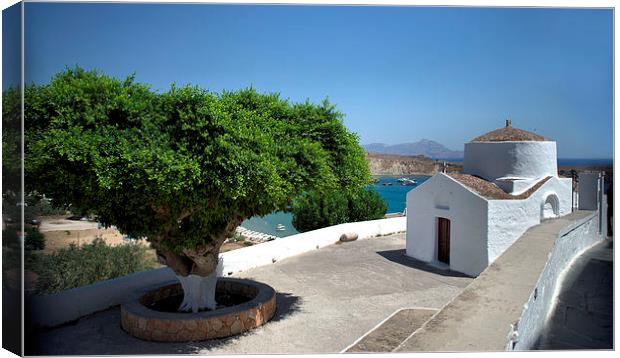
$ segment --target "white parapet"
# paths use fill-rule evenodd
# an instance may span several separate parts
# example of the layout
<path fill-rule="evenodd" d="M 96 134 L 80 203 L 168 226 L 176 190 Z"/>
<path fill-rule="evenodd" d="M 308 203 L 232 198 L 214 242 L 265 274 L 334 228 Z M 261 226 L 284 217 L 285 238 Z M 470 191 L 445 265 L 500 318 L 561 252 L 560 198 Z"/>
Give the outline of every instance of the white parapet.
<path fill-rule="evenodd" d="M 406 217 L 392 218 L 336 225 L 320 229 L 281 238 L 260 244 L 226 252 L 221 255 L 224 265 L 224 274 L 240 272 L 248 269 L 265 265 L 290 257 L 327 246 L 336 243 L 342 234 L 352 232 L 357 233 L 360 239 L 400 232 L 404 232 L 406 228 Z"/>

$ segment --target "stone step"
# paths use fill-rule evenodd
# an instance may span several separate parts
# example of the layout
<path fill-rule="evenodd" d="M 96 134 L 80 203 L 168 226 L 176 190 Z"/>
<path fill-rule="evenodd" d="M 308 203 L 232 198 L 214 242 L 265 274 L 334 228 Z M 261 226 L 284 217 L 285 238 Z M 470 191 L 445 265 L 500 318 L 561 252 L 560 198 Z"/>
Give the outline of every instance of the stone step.
<path fill-rule="evenodd" d="M 378 326 L 364 336 L 358 341 L 346 350 L 345 353 L 354 353 L 365 352 L 374 353 L 391 352 L 397 347 L 436 313 L 438 309 L 416 308 L 406 308 L 398 311 Z"/>

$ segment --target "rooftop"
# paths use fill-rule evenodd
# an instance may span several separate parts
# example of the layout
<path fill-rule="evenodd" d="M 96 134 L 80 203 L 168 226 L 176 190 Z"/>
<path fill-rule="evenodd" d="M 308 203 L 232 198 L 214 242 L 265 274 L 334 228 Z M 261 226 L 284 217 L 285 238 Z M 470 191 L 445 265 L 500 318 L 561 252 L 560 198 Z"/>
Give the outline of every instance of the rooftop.
<path fill-rule="evenodd" d="M 502 190 L 500 187 L 493 183 L 479 177 L 470 174 L 448 173 L 449 176 L 478 194 L 490 200 L 518 200 L 527 198 L 541 187 L 545 182 L 552 177 L 549 176 L 541 180 L 524 192 L 518 195 L 511 195 Z"/>
<path fill-rule="evenodd" d="M 471 142 L 491 142 L 514 141 L 548 141 L 549 139 L 535 133 L 512 127 L 511 120 L 507 119 L 505 127 L 497 129 L 474 138 Z"/>

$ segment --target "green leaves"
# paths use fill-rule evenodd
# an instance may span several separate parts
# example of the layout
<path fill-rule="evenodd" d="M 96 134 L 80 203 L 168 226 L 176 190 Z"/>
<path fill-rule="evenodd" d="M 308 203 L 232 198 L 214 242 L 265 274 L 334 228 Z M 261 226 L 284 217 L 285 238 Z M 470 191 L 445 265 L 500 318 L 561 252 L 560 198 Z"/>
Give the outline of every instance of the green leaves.
<path fill-rule="evenodd" d="M 305 194 L 296 199 L 292 207 L 293 219 L 293 224 L 298 231 L 303 232 L 343 223 L 380 219 L 384 217 L 387 209 L 387 204 L 380 195 L 372 188 L 368 189 L 361 187 L 352 189 L 327 192 L 321 192 L 313 191 Z"/>
<path fill-rule="evenodd" d="M 66 248 L 62 248 L 52 253 L 32 256 L 33 262 L 29 265 L 39 276 L 36 287 L 38 293 L 46 294 L 53 293 L 105 280 L 123 276 L 155 267 L 155 263 L 147 257 L 147 247 L 139 243 L 126 243 L 114 246 L 107 245 L 103 239 L 97 237 L 93 242 L 79 246 L 73 244 Z"/>
<path fill-rule="evenodd" d="M 116 226 L 126 234 L 161 241 L 178 252 L 183 248 L 194 248 L 221 234 L 228 224 L 239 217 L 247 218 L 289 208 L 294 198 L 307 191 L 326 191 L 363 186 L 369 182 L 370 174 L 356 135 L 349 132 L 342 122 L 343 115 L 327 100 L 319 105 L 309 103 L 293 104 L 275 94 L 262 94 L 251 88 L 217 94 L 193 86 L 173 87 L 165 93 L 152 92 L 147 85 L 135 83 L 133 76 L 119 80 L 95 72 L 76 68 L 59 73 L 48 85 L 27 87 L 26 94 L 26 178 L 29 189 L 44 193 L 59 205 L 72 205 L 73 210 L 97 214 L 103 223 Z"/>

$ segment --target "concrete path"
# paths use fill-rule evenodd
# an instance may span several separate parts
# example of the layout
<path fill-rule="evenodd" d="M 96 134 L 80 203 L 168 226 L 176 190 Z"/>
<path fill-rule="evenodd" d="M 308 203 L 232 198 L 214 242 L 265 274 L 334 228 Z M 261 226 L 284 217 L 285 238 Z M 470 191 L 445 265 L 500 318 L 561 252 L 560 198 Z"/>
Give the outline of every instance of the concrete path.
<path fill-rule="evenodd" d="M 336 353 L 342 351 L 393 313 L 401 308 L 440 308 L 460 292 L 472 279 L 456 273 L 441 271 L 404 256 L 405 239 L 404 234 L 373 238 L 335 245 L 280 261 L 274 264 L 253 269 L 236 276 L 250 278 L 269 284 L 276 289 L 278 309 L 273 320 L 264 326 L 238 337 L 220 340 L 178 344 L 147 342 L 133 338 L 120 329 L 118 307 L 83 318 L 75 324 L 28 336 L 33 340 L 27 343 L 29 354 L 78 354 L 82 355 L 125 354 L 159 354 L 205 353 L 214 354 L 318 353 Z"/>
<path fill-rule="evenodd" d="M 437 309 L 402 309 L 396 313 L 357 342 L 345 351 L 348 353 L 387 353 L 391 352 L 420 327 L 438 311 Z"/>
<path fill-rule="evenodd" d="M 545 350 L 566 349 L 613 349 L 613 242 L 610 238 L 587 251 L 578 258 L 567 274 L 562 284 L 562 289 L 558 297 L 556 307 L 545 330 L 540 337 L 535 349 Z"/>
<path fill-rule="evenodd" d="M 93 221 L 79 220 L 71 220 L 64 218 L 43 218 L 38 228 L 40 232 L 59 231 L 84 230 L 95 229 L 99 228 L 98 223 Z"/>

